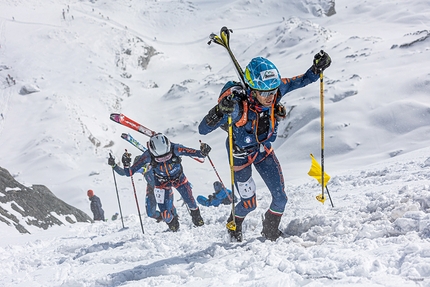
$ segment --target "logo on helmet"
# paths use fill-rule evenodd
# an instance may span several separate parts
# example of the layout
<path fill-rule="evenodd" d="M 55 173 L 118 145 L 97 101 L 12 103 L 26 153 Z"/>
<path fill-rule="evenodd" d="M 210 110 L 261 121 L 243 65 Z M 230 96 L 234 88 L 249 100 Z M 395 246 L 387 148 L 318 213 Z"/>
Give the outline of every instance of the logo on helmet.
<path fill-rule="evenodd" d="M 271 70 L 266 70 L 261 72 L 260 74 L 263 81 L 264 81 L 276 78 L 278 77 L 278 74 L 276 69 L 269 69 Z"/>

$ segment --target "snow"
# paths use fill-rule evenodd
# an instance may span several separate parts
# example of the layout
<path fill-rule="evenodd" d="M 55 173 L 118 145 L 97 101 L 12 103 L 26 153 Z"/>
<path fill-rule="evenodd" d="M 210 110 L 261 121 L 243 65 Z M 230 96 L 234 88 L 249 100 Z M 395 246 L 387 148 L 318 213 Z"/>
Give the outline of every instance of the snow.
<path fill-rule="evenodd" d="M 30 227 L 31 234 L 19 234 L 14 227 L 0 223 L 0 286 L 333 286 L 430 286 L 430 191 L 429 105 L 430 3 L 424 0 L 382 1 L 335 1 L 336 14 L 330 17 L 321 15 L 332 1 L 219 0 L 167 1 L 3 0 L 0 5 L 0 162 L 23 185 L 44 184 L 59 198 L 91 215 L 86 191 L 92 188 L 101 199 L 107 218 L 119 211 L 112 170 L 106 163 L 110 151 L 118 160 L 126 148 L 136 156 L 140 152 L 120 138 L 121 133 L 128 133 L 145 145 L 147 138 L 109 120 L 109 113 L 120 112 L 154 130 L 166 133 L 172 141 L 198 148 L 200 139 L 212 145 L 211 158 L 225 183 L 229 184 L 230 173 L 224 144 L 225 132 L 217 131 L 205 136 L 198 135 L 197 124 L 215 103 L 222 84 L 237 77 L 227 54 L 220 46 L 207 44 L 209 34 L 225 26 L 232 28 L 231 47 L 243 67 L 254 56 L 266 56 L 275 63 L 284 78 L 302 74 L 311 65 L 314 54 L 323 48 L 333 58 L 332 66 L 324 73 L 325 121 L 325 170 L 331 177 L 328 187 L 334 206 L 327 200 L 324 205 L 314 198 L 322 191 L 316 180 L 308 176 L 311 152 L 318 161 L 321 157 L 319 83 L 291 92 L 283 101 L 290 113 L 288 121 L 281 124 L 275 148 L 283 169 L 289 200 L 280 227 L 287 236 L 274 242 L 261 240 L 261 217 L 270 205 L 270 194 L 258 174 L 254 173 L 257 189 L 258 208 L 245 219 L 243 243 L 229 243 L 224 226 L 231 207 L 200 207 L 206 225 L 195 229 L 181 201 L 176 202 L 181 224 L 179 233 L 168 232 L 166 225 L 142 216 L 144 231 L 142 235 L 133 189 L 129 178 L 116 176 L 124 219 L 124 230 L 121 220 L 103 222 L 70 224 L 45 230 Z M 211 194 L 216 175 L 207 160 L 204 164 L 184 158 L 184 170 L 194 187 L 194 196 Z M 135 180 L 140 209 L 144 213 L 145 181 L 137 174 Z M 145 70 L 137 63 L 140 55 L 154 54 Z M 19 217 L 9 204 L 0 206 Z M 8 74 L 17 82 L 14 86 L 7 83 Z"/>

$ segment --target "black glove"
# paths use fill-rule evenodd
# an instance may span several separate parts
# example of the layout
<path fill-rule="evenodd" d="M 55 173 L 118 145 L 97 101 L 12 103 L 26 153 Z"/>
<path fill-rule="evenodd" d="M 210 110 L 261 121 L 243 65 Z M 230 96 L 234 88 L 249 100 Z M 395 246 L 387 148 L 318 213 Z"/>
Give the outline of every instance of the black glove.
<path fill-rule="evenodd" d="M 223 114 L 231 114 L 234 110 L 234 106 L 235 102 L 228 96 L 229 97 L 224 97 L 218 104 L 218 111 L 222 113 Z"/>
<path fill-rule="evenodd" d="M 241 87 L 240 88 L 236 87 L 232 87 L 234 88 L 230 88 L 232 89 L 232 93 L 235 98 L 242 99 L 245 97 L 246 97 L 246 90 Z"/>
<path fill-rule="evenodd" d="M 282 103 L 279 103 L 275 105 L 275 116 L 278 121 L 284 120 L 286 117 L 286 110 L 285 105 L 284 107 Z"/>
<path fill-rule="evenodd" d="M 206 155 L 207 157 L 210 151 L 211 151 L 211 147 L 207 144 L 205 143 L 201 143 L 200 146 L 200 150 L 202 155 L 206 157 Z"/>
<path fill-rule="evenodd" d="M 131 159 L 131 153 L 128 153 L 127 151 L 123 154 L 122 159 L 123 166 L 124 168 L 128 168 L 130 167 Z"/>
<path fill-rule="evenodd" d="M 322 50 L 314 56 L 312 71 L 316 74 L 318 74 L 322 72 L 327 68 L 329 67 L 331 63 L 331 59 L 329 55 L 325 52 Z"/>
<path fill-rule="evenodd" d="M 110 156 L 108 160 L 108 164 L 113 167 L 117 166 L 116 165 L 115 160 L 110 153 L 109 156 Z"/>

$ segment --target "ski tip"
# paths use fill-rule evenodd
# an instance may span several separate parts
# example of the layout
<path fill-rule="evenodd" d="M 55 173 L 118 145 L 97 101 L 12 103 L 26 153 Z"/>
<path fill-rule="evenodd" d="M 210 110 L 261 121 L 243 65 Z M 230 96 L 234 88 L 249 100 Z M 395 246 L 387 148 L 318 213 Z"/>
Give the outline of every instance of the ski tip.
<path fill-rule="evenodd" d="M 112 121 L 119 122 L 120 118 L 120 114 L 116 113 L 112 113 L 111 115 L 110 113 L 110 118 Z"/>
<path fill-rule="evenodd" d="M 128 138 L 128 134 L 124 133 L 122 133 L 121 136 L 121 138 L 126 139 Z"/>

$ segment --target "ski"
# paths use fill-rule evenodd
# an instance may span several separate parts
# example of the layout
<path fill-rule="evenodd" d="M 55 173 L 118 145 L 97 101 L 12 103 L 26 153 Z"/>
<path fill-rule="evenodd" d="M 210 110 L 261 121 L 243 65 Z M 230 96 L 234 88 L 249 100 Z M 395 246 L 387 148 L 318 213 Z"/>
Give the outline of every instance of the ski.
<path fill-rule="evenodd" d="M 142 125 L 122 114 L 115 113 L 111 113 L 113 114 L 110 114 L 110 119 L 115 122 L 130 128 L 143 134 L 149 137 L 150 137 L 156 134 L 156 132 Z M 204 160 L 204 159 L 199 158 L 195 157 L 190 157 L 193 159 L 203 164 Z M 128 139 L 124 138 L 122 133 L 122 137 L 128 141 Z M 132 143 L 134 146 L 134 142 L 129 142 Z M 135 145 L 136 147 L 140 149 L 139 147 Z M 143 146 L 139 144 L 142 148 Z"/>
<path fill-rule="evenodd" d="M 120 124 L 128 127 L 145 135 L 149 137 L 150 137 L 156 134 L 156 132 L 142 125 L 122 114 L 113 113 L 109 116 L 111 120 Z"/>
<path fill-rule="evenodd" d="M 147 149 L 135 139 L 129 134 L 123 133 L 122 133 L 121 137 L 125 140 L 127 141 L 140 150 L 140 151 L 145 152 Z"/>
<path fill-rule="evenodd" d="M 208 42 L 208 46 L 209 45 L 213 42 L 224 47 L 227 50 L 234 65 L 238 76 L 244 88 L 246 85 L 245 86 L 244 76 L 244 72 L 239 63 L 235 57 L 230 47 L 230 42 L 229 44 L 230 37 L 230 33 L 234 32 L 233 31 L 225 26 L 221 28 L 220 32 L 220 36 L 216 35 L 215 33 L 211 33 L 209 37 L 210 39 L 211 40 Z"/>

